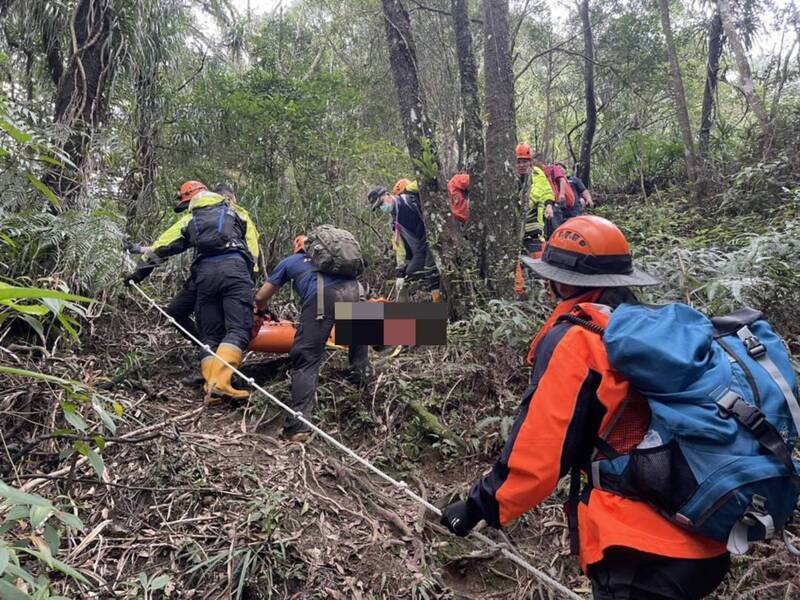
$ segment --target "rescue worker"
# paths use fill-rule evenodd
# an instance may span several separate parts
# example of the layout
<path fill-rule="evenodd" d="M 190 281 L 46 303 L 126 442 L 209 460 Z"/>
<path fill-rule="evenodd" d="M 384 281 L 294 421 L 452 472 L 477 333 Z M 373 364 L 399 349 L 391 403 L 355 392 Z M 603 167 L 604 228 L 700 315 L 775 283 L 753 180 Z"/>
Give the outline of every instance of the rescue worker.
<path fill-rule="evenodd" d="M 186 213 L 162 234 L 144 255 L 136 271 L 125 276 L 125 281 L 142 282 L 163 259 L 194 247 L 195 254 L 190 278 L 196 290 L 195 312 L 203 341 L 213 349 L 219 357 L 236 367 L 240 364 L 243 351 L 249 343 L 253 324 L 252 305 L 254 272 L 257 268 L 258 249 L 258 233 L 246 210 L 219 194 L 210 192 L 201 181 L 188 181 L 182 185 L 179 194 L 180 203 L 175 210 Z M 246 398 L 250 392 L 233 388 L 230 383 L 233 371 L 215 356 L 204 356 L 201 361 L 201 371 L 205 382 L 206 402 L 217 403 L 221 397 Z"/>
<path fill-rule="evenodd" d="M 193 276 L 190 275 L 184 283 L 180 291 L 173 297 L 164 310 L 170 316 L 182 327 L 179 331 L 185 338 L 191 340 L 183 330 L 184 329 L 195 338 L 200 339 L 202 336 L 195 323 L 193 316 L 197 298 L 197 291 Z M 152 247 L 139 244 L 134 244 L 126 240 L 123 247 L 132 254 L 145 254 L 152 251 Z M 204 385 L 205 381 L 202 373 L 192 373 L 181 380 L 185 385 L 194 387 Z M 232 188 L 226 184 L 218 184 L 213 191 L 224 196 L 233 203 L 238 202 Z M 181 200 L 180 193 L 175 195 L 178 203 L 174 208 L 175 213 L 184 212 L 188 207 L 188 203 Z"/>
<path fill-rule="evenodd" d="M 463 232 L 469 217 L 469 194 L 471 183 L 469 174 L 465 172 L 461 172 L 456 174 L 448 180 L 447 187 L 450 203 L 450 208 L 451 214 L 459 230 Z"/>
<path fill-rule="evenodd" d="M 405 192 L 408 186 L 413 183 L 412 180 L 405 178 L 400 178 L 394 185 L 391 193 L 394 195 L 399 195 Z"/>
<path fill-rule="evenodd" d="M 367 194 L 373 210 L 380 210 L 391 217 L 392 237 L 391 241 L 396 260 L 396 288 L 398 292 L 398 301 L 408 301 L 408 291 L 405 286 L 406 280 L 423 279 L 426 283 L 433 302 L 440 302 L 441 298 L 439 273 L 434 261 L 433 255 L 428 244 L 425 225 L 419 205 L 405 193 L 398 195 L 389 194 L 385 187 L 376 186 Z M 416 182 L 411 182 L 410 187 Z"/>
<path fill-rule="evenodd" d="M 554 195 L 556 206 L 555 205 L 556 213 L 560 212 L 561 221 L 556 221 L 554 225 L 553 230 L 564 221 L 564 212 L 568 210 L 567 201 L 568 192 L 571 196 L 571 191 L 565 170 L 558 164 L 546 164 L 541 154 L 534 151 L 532 159 L 534 165 L 542 169 L 551 185 Z"/>
<path fill-rule="evenodd" d="M 572 210 L 565 210 L 564 215 L 566 219 L 581 215 L 587 207 L 592 208 L 594 204 L 592 196 L 590 192 L 584 183 L 577 174 L 577 164 L 572 175 L 567 176 L 567 180 L 571 186 L 573 190 L 576 202 Z M 563 163 L 555 163 L 566 172 L 568 167 Z"/>
<path fill-rule="evenodd" d="M 522 406 L 500 457 L 492 469 L 472 486 L 466 500 L 447 505 L 441 520 L 452 532 L 463 537 L 481 520 L 498 529 L 541 503 L 553 492 L 560 478 L 572 469 L 571 502 L 567 512 L 573 550 L 579 552 L 580 564 L 591 580 L 595 599 L 694 599 L 710 594 L 722 581 L 731 563 L 724 544 L 695 535 L 662 517 L 650 504 L 610 493 L 590 484 L 580 493 L 580 469 L 586 471 L 600 436 L 610 434 L 599 453 L 627 452 L 641 442 L 651 420 L 647 405 L 611 367 L 601 336 L 590 328 L 606 325 L 611 311 L 621 303 L 636 303 L 636 298 L 627 286 L 649 286 L 658 282 L 633 266 L 630 249 L 622 232 L 612 223 L 597 216 L 580 216 L 567 221 L 552 236 L 541 259 L 524 258 L 525 265 L 546 281 L 559 304 L 532 343 L 528 358 L 533 367 L 529 386 L 523 396 Z"/>
<path fill-rule="evenodd" d="M 306 236 L 301 234 L 293 239 L 293 253 L 280 261 L 257 293 L 255 299 L 256 311 L 266 311 L 270 301 L 286 282 L 292 281 L 292 285 L 302 304 L 300 317 L 290 355 L 292 363 L 291 390 L 291 409 L 302 412 L 308 418 L 313 408 L 321 364 L 326 344 L 334 324 L 335 302 L 358 302 L 361 295 L 360 286 L 356 278 L 337 275 L 321 274 L 324 287 L 324 316 L 317 318 L 317 271 L 305 254 Z M 368 346 L 353 346 L 349 348 L 348 355 L 351 372 L 349 379 L 359 385 L 369 373 Z M 310 430 L 294 416 L 286 415 L 281 436 L 292 442 L 303 443 L 309 439 Z"/>
<path fill-rule="evenodd" d="M 543 169 L 538 165 L 533 163 L 533 155 L 530 145 L 526 143 L 519 143 L 516 149 L 518 184 L 523 206 L 527 206 L 522 243 L 522 253 L 532 257 L 538 257 L 542 250 L 543 243 L 547 236 L 553 220 L 556 216 L 554 206 L 555 199 L 552 188 Z M 520 299 L 524 299 L 525 289 L 525 279 L 521 264 L 517 263 L 515 274 L 515 291 Z"/>

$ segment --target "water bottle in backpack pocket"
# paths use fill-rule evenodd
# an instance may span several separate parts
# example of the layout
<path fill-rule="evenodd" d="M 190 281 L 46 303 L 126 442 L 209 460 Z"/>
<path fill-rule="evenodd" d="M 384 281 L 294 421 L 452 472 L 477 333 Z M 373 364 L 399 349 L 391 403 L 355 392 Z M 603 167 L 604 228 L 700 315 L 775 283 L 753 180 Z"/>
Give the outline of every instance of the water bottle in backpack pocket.
<path fill-rule="evenodd" d="M 649 502 L 667 518 L 696 533 L 727 543 L 731 553 L 745 553 L 749 541 L 769 538 L 789 522 L 800 494 L 800 474 L 791 457 L 800 424 L 796 379 L 787 350 L 761 313 L 747 308 L 727 316 L 711 320 L 686 305 L 672 304 L 657 308 L 639 305 L 622 305 L 614 311 L 603 338 L 611 365 L 632 383 L 649 407 L 652 419 L 640 444 L 622 454 L 613 447 L 614 428 L 624 427 L 627 407 L 623 408 L 618 419 L 599 438 L 591 467 L 593 485 L 614 493 Z"/>

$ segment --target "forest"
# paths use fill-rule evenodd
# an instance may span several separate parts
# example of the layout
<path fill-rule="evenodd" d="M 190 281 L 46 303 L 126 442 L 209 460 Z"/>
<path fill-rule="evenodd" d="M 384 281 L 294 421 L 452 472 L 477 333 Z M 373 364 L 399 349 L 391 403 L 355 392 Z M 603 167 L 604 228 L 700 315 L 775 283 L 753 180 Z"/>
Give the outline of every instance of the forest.
<path fill-rule="evenodd" d="M 531 374 L 528 347 L 555 307 L 554 295 L 529 274 L 524 294 L 515 281 L 528 208 L 518 180 L 519 144 L 580 178 L 592 195 L 585 212 L 612 221 L 627 238 L 635 264 L 660 282 L 636 292 L 648 306 L 681 302 L 710 317 L 748 306 L 764 313 L 788 350 L 794 372 L 800 371 L 800 274 L 800 4 L 786 0 L 0 0 L 0 599 L 110 598 L 129 599 L 396 598 L 591 598 L 594 586 L 570 551 L 569 477 L 560 478 L 552 494 L 501 530 L 479 526 L 471 537 L 454 537 L 436 516 L 492 467 L 511 436 Z M 313 412 L 302 414 L 337 443 L 315 433 L 306 443 L 290 443 L 280 434 L 285 404 L 293 398 L 293 353 L 245 351 L 233 386 L 252 389 L 249 398 L 210 403 L 188 379 L 201 373 L 203 353 L 160 312 L 194 275 L 191 251 L 157 262 L 151 276 L 129 285 L 141 259 L 131 249 L 152 244 L 187 212 L 174 214 L 184 181 L 232 191 L 259 235 L 254 292 L 296 251 L 296 237 L 327 224 L 353 233 L 367 267 L 359 277 L 366 298 L 447 303 L 447 345 L 371 347 L 369 376 L 354 382 L 341 344 L 324 350 Z M 732 558 L 729 572 L 710 597 L 720 599 L 800 598 L 800 561 L 777 535 Z M 369 191 L 413 179 L 437 285 L 396 274 L 396 235 Z M 300 295 L 278 286 L 268 308 L 273 319 L 297 323 L 305 313 Z M 469 220 L 456 220 L 447 182 L 456 174 L 469 174 Z M 790 522 L 782 536 L 800 548 L 800 526 Z"/>

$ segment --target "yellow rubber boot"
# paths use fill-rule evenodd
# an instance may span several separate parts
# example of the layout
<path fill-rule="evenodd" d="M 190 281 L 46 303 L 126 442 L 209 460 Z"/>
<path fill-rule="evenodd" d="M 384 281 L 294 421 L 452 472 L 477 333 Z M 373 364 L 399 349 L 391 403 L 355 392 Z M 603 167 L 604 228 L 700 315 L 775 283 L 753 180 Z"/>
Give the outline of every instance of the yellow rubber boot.
<path fill-rule="evenodd" d="M 213 356 L 206 356 L 201 361 L 201 372 L 205 381 L 204 386 L 204 391 L 208 392 L 209 385 L 214 378 L 214 374 L 218 364 L 218 360 Z"/>
<path fill-rule="evenodd" d="M 221 396 L 226 396 L 237 399 L 244 399 L 249 397 L 249 391 L 236 389 L 231 386 L 231 380 L 233 373 L 232 369 L 219 360 L 215 359 L 212 368 L 211 377 L 206 386 L 207 402 L 213 403 L 213 398 L 217 398 Z M 216 352 L 219 357 L 235 368 L 241 363 L 242 351 L 234 345 L 223 343 L 218 347 Z"/>

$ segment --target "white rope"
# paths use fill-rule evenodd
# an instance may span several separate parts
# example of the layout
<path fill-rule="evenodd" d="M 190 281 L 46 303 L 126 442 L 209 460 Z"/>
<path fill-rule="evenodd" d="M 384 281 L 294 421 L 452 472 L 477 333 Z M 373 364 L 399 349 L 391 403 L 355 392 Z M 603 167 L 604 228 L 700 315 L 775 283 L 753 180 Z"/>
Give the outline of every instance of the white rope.
<path fill-rule="evenodd" d="M 196 338 L 163 309 L 134 282 L 130 280 L 129 284 L 135 289 L 159 312 L 173 325 L 204 350 L 215 357 L 280 408 L 293 416 L 328 442 L 376 475 L 401 491 L 413 500 L 438 516 L 442 516 L 442 511 L 412 490 L 405 481 L 398 481 L 349 448 L 305 418 L 302 412 L 294 410 L 243 373 L 219 356 L 206 344 Z M 582 597 L 529 563 L 511 545 L 509 540 L 507 544 L 500 544 L 479 532 L 471 532 L 471 536 L 498 551 L 505 557 L 526 570 L 543 583 L 571 600 L 583 600 Z"/>

